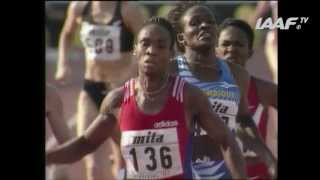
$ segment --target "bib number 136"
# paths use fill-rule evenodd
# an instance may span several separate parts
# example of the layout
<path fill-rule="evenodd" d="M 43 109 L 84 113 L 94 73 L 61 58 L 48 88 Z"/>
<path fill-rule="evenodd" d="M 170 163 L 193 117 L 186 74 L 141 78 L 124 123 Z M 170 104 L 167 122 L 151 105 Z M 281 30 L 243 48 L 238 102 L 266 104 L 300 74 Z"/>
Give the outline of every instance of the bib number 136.
<path fill-rule="evenodd" d="M 143 152 L 144 152 L 145 155 L 149 157 L 150 162 L 145 165 L 145 168 L 149 170 L 149 171 L 153 171 L 156 170 L 159 165 L 163 168 L 166 169 L 168 169 L 172 167 L 172 158 L 170 154 L 170 148 L 165 146 L 161 146 L 159 150 L 159 155 L 156 151 L 155 148 L 151 147 L 145 147 Z M 133 161 L 134 169 L 138 172 L 140 167 L 139 167 L 137 157 L 136 149 L 134 148 L 132 148 L 129 152 L 129 154 L 133 157 Z"/>

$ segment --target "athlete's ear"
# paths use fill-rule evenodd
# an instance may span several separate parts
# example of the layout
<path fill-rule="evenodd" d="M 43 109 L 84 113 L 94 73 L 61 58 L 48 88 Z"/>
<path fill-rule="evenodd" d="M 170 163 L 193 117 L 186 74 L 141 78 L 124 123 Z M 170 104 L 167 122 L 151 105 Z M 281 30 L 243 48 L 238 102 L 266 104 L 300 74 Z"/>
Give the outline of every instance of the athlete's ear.
<path fill-rule="evenodd" d="M 178 33 L 177 36 L 177 42 L 182 45 L 185 45 L 185 39 L 183 33 Z"/>
<path fill-rule="evenodd" d="M 133 51 L 133 56 L 136 56 L 137 54 L 136 50 L 137 52 L 137 44 L 134 44 Z"/>

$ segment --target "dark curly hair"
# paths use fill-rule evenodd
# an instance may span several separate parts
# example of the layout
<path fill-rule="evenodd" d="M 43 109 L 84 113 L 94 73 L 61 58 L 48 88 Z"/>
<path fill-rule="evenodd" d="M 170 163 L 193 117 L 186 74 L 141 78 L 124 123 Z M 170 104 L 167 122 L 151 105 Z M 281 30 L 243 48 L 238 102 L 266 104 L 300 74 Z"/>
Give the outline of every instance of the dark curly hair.
<path fill-rule="evenodd" d="M 233 26 L 238 28 L 245 33 L 246 37 L 247 36 L 249 48 L 252 49 L 253 47 L 254 36 L 254 32 L 253 30 L 248 23 L 242 20 L 238 19 L 230 18 L 228 18 L 224 20 L 219 27 L 219 36 L 222 31 L 228 27 Z"/>
<path fill-rule="evenodd" d="M 175 32 L 171 24 L 167 19 L 160 17 L 152 17 L 150 18 L 144 22 L 144 23 L 141 29 L 149 25 L 154 24 L 158 25 L 166 29 L 169 33 L 171 39 L 170 48 L 171 49 L 173 49 L 175 42 Z"/>

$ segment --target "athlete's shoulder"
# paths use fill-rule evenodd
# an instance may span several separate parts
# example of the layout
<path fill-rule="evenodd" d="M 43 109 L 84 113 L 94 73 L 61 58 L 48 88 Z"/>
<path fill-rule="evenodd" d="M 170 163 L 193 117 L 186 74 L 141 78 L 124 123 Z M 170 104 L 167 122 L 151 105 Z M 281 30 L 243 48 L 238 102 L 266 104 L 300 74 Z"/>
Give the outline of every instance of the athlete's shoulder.
<path fill-rule="evenodd" d="M 278 86 L 275 84 L 271 82 L 264 80 L 256 78 L 253 78 L 254 82 L 255 81 L 257 92 L 259 99 L 259 100 L 262 104 L 266 106 L 270 106 L 270 105 L 277 108 L 277 90 Z"/>
<path fill-rule="evenodd" d="M 266 89 L 272 89 L 277 88 L 277 85 L 274 83 L 270 81 L 265 80 L 255 77 L 251 77 L 252 81 L 254 81 L 257 87 L 257 88 Z"/>
<path fill-rule="evenodd" d="M 227 63 L 233 76 L 237 82 L 239 86 L 244 86 L 249 84 L 250 79 L 250 75 L 248 71 L 246 69 L 239 65 L 231 62 L 227 61 Z"/>
<path fill-rule="evenodd" d="M 70 13 L 76 16 L 77 17 L 82 16 L 82 14 L 85 8 L 89 2 L 90 1 L 72 1 L 71 3 L 70 1 L 69 10 L 68 9 L 69 13 Z"/>
<path fill-rule="evenodd" d="M 109 92 L 107 96 L 106 95 L 102 103 L 100 110 L 100 112 L 102 112 L 104 113 L 112 111 L 120 107 L 121 104 L 123 99 L 124 93 L 124 87 L 123 86 L 116 88 Z"/>
<path fill-rule="evenodd" d="M 207 99 L 207 97 L 201 89 L 188 82 L 184 80 L 183 79 L 184 83 L 184 96 L 186 101 L 184 101 L 188 103 L 192 106 L 194 106 L 198 103 L 197 102 L 202 101 L 202 99 Z"/>
<path fill-rule="evenodd" d="M 235 63 L 228 61 L 227 62 L 227 63 L 232 73 L 243 78 L 246 78 L 248 80 L 250 77 L 249 73 L 246 69 L 239 65 Z"/>

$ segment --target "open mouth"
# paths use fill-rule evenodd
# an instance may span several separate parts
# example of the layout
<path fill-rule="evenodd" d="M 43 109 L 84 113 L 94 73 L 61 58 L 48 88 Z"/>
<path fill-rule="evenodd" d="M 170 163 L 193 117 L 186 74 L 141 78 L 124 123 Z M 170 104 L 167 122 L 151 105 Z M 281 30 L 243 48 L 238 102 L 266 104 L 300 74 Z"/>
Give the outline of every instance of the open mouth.
<path fill-rule="evenodd" d="M 155 64 L 151 62 L 145 62 L 144 65 L 147 66 L 155 66 Z"/>
<path fill-rule="evenodd" d="M 230 62 L 234 62 L 238 59 L 234 56 L 232 55 L 228 55 L 223 58 Z"/>
<path fill-rule="evenodd" d="M 204 33 L 200 33 L 199 38 L 199 40 L 207 39 L 211 39 L 212 37 L 212 35 L 211 34 L 207 32 L 202 32 Z"/>
<path fill-rule="evenodd" d="M 144 61 L 144 64 L 147 66 L 155 66 L 156 64 L 152 61 L 154 60 L 150 60 L 148 59 Z"/>

